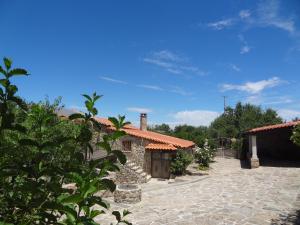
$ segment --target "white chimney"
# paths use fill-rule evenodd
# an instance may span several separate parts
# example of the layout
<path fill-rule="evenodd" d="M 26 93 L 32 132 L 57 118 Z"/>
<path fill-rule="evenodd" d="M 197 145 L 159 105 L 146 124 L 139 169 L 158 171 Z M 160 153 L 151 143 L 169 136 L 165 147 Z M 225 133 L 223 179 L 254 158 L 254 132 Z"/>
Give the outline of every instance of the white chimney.
<path fill-rule="evenodd" d="M 140 116 L 140 130 L 146 131 L 147 129 L 147 114 L 145 113 L 141 113 Z"/>

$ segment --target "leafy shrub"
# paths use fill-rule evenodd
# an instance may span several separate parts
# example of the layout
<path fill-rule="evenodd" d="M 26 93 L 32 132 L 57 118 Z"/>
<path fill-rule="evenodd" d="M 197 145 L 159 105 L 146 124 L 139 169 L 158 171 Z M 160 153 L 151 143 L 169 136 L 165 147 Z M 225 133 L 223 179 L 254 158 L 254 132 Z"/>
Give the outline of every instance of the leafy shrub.
<path fill-rule="evenodd" d="M 195 153 L 194 155 L 195 159 L 201 168 L 202 167 L 209 167 L 209 163 L 213 161 L 215 151 L 209 146 L 207 142 L 205 142 L 204 146 L 202 148 L 198 148 Z"/>
<path fill-rule="evenodd" d="M 67 119 L 60 118 L 56 113 L 58 105 L 48 103 L 26 104 L 23 99 L 17 96 L 18 87 L 10 83 L 13 76 L 28 75 L 27 71 L 23 69 L 11 69 L 12 61 L 4 57 L 4 68 L 0 67 L 0 72 L 3 76 L 0 80 L 0 213 L 0 224 L 18 224 L 22 225 L 29 224 L 57 224 L 64 225 L 87 224 L 96 225 L 95 217 L 104 213 L 109 208 L 109 204 L 100 197 L 94 195 L 99 191 L 106 190 L 114 191 L 116 185 L 110 180 L 105 178 L 109 171 L 118 171 L 118 164 L 113 162 L 109 157 L 113 157 L 123 164 L 127 161 L 121 151 L 112 148 L 110 144 L 125 134 L 122 128 L 126 123 L 124 117 L 114 118 L 109 118 L 115 128 L 114 132 L 104 135 L 102 140 L 95 144 L 107 152 L 108 158 L 93 160 L 88 160 L 87 155 L 95 150 L 91 145 L 93 128 L 101 126 L 93 117 L 97 115 L 96 102 L 100 97 L 95 92 L 92 96 L 84 95 L 86 110 L 86 114 L 73 114 Z M 125 210 L 122 214 L 115 210 L 113 213 L 118 223 L 131 224 L 123 219 L 129 212 Z M 74 190 L 64 187 L 67 182 L 73 183 L 77 186 Z M 94 207 L 98 206 L 99 210 Z"/>
<path fill-rule="evenodd" d="M 179 150 L 176 154 L 176 156 L 172 159 L 170 167 L 172 174 L 178 175 L 182 175 L 185 171 L 187 167 L 193 160 L 193 159 L 192 155 L 182 150 Z"/>
<path fill-rule="evenodd" d="M 300 146 L 300 127 L 299 125 L 294 128 L 293 133 L 291 137 L 291 139 L 296 145 Z"/>

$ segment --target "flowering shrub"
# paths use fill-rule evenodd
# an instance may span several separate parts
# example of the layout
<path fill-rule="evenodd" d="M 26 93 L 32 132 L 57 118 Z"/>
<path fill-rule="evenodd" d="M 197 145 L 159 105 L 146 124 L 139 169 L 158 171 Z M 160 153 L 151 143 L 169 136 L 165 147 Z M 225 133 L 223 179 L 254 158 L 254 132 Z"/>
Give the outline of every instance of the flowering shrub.
<path fill-rule="evenodd" d="M 197 162 L 198 164 L 199 162 L 200 167 L 209 167 L 209 163 L 211 162 L 214 157 L 214 150 L 208 145 L 207 140 L 202 148 L 198 148 L 195 153 L 194 156 Z"/>

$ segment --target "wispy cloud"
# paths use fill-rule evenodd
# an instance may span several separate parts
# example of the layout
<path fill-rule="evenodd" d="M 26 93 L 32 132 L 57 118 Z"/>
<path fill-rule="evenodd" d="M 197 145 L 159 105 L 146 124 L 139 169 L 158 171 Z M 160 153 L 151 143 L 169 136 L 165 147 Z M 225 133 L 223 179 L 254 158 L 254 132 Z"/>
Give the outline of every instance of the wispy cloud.
<path fill-rule="evenodd" d="M 237 65 L 233 64 L 229 64 L 229 67 L 233 70 L 237 72 L 240 72 L 241 70 Z"/>
<path fill-rule="evenodd" d="M 254 94 L 256 95 L 251 95 L 247 97 L 246 97 L 244 102 L 259 105 L 261 104 L 266 105 L 278 105 L 289 104 L 293 102 L 295 102 L 288 96 L 268 96 L 260 94 Z"/>
<path fill-rule="evenodd" d="M 159 67 L 170 73 L 175 74 L 191 73 L 194 74 L 203 76 L 204 75 L 208 74 L 207 72 L 202 70 L 196 66 L 190 65 L 189 61 L 187 58 L 175 53 L 168 50 L 163 50 L 159 51 L 150 53 L 147 57 L 143 58 L 143 62 L 154 65 Z"/>
<path fill-rule="evenodd" d="M 218 20 L 220 21 L 212 22 L 208 23 L 207 26 L 215 30 L 222 30 L 226 28 L 230 27 L 234 25 L 234 20 L 230 18 L 231 19 Z"/>
<path fill-rule="evenodd" d="M 280 116 L 284 119 L 288 121 L 290 121 L 296 118 L 300 118 L 300 111 L 291 109 L 281 109 L 277 110 L 277 112 L 279 115 Z"/>
<path fill-rule="evenodd" d="M 269 1 L 264 1 L 259 4 L 257 10 L 258 19 L 254 21 L 254 26 L 256 22 L 256 24 L 262 26 L 266 26 L 275 27 L 286 31 L 290 33 L 294 33 L 295 31 L 295 23 L 293 18 L 291 17 L 283 17 L 280 13 L 280 2 L 277 0 L 267 0 Z"/>
<path fill-rule="evenodd" d="M 157 91 L 161 91 L 164 89 L 158 86 L 154 85 L 140 84 L 141 85 L 137 85 L 137 87 L 148 89 Z"/>
<path fill-rule="evenodd" d="M 240 41 L 242 44 L 241 48 L 240 49 L 240 54 L 245 54 L 250 52 L 251 48 L 248 44 L 243 35 L 239 34 L 241 35 L 238 35 L 238 37 Z"/>
<path fill-rule="evenodd" d="M 105 76 L 100 76 L 99 78 L 106 81 L 115 83 L 124 84 L 129 84 L 127 82 L 120 80 Z"/>
<path fill-rule="evenodd" d="M 223 84 L 222 86 L 222 90 L 225 91 L 236 90 L 246 92 L 251 94 L 255 94 L 259 93 L 265 89 L 270 88 L 277 86 L 283 82 L 280 78 L 276 77 L 275 77 L 268 79 L 255 82 L 247 82 L 243 84 L 238 85 L 234 84 Z"/>
<path fill-rule="evenodd" d="M 291 15 L 287 16 L 283 16 L 281 13 L 279 0 L 265 0 L 261 1 L 255 9 L 251 11 L 248 9 L 246 9 L 239 11 L 238 15 L 230 18 L 228 18 L 215 22 L 208 23 L 207 26 L 215 30 L 222 30 L 229 27 L 239 24 L 247 26 L 247 28 L 258 27 L 272 27 L 280 29 L 288 32 L 293 35 L 296 31 L 295 22 L 295 18 Z"/>
<path fill-rule="evenodd" d="M 187 91 L 182 88 L 178 86 L 170 86 L 169 90 L 168 88 L 169 92 L 171 92 L 181 95 L 185 96 L 192 95 L 192 93 Z"/>
<path fill-rule="evenodd" d="M 132 112 L 145 113 L 149 113 L 153 111 L 153 110 L 149 108 L 135 107 L 129 107 L 125 110 Z"/>
<path fill-rule="evenodd" d="M 251 15 L 250 10 L 241 10 L 239 13 L 239 17 L 242 19 L 246 19 L 250 17 Z"/>
<path fill-rule="evenodd" d="M 242 46 L 240 50 L 240 54 L 246 54 L 246 53 L 250 52 L 251 48 L 248 46 Z"/>
<path fill-rule="evenodd" d="M 176 120 L 173 122 L 172 123 L 177 125 L 182 124 L 184 124 L 196 126 L 209 126 L 212 121 L 220 115 L 220 113 L 215 111 L 201 110 L 187 110 L 183 111 L 180 111 L 173 114 L 172 117 Z"/>

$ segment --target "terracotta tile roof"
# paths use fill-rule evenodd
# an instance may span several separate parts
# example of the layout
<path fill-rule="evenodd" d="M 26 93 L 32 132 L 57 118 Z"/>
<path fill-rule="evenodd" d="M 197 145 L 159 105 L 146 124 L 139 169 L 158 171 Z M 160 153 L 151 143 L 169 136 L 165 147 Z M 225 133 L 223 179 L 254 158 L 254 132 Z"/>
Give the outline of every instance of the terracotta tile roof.
<path fill-rule="evenodd" d="M 296 121 L 294 121 L 285 123 L 272 125 L 260 127 L 249 130 L 247 133 L 254 133 L 264 131 L 278 129 L 282 128 L 293 127 L 300 124 L 300 120 Z"/>
<path fill-rule="evenodd" d="M 145 148 L 151 150 L 177 150 L 177 148 L 172 145 L 168 144 L 161 144 L 152 143 L 148 144 Z"/>
<path fill-rule="evenodd" d="M 146 139 L 152 141 L 167 144 L 172 145 L 177 148 L 187 148 L 192 147 L 196 144 L 194 142 L 174 137 L 157 133 L 156 132 L 148 131 L 143 131 L 131 125 L 126 125 L 123 130 L 129 135 Z M 108 119 L 102 118 L 95 118 L 97 121 L 103 125 L 107 126 L 109 129 L 113 129 L 112 124 Z"/>

